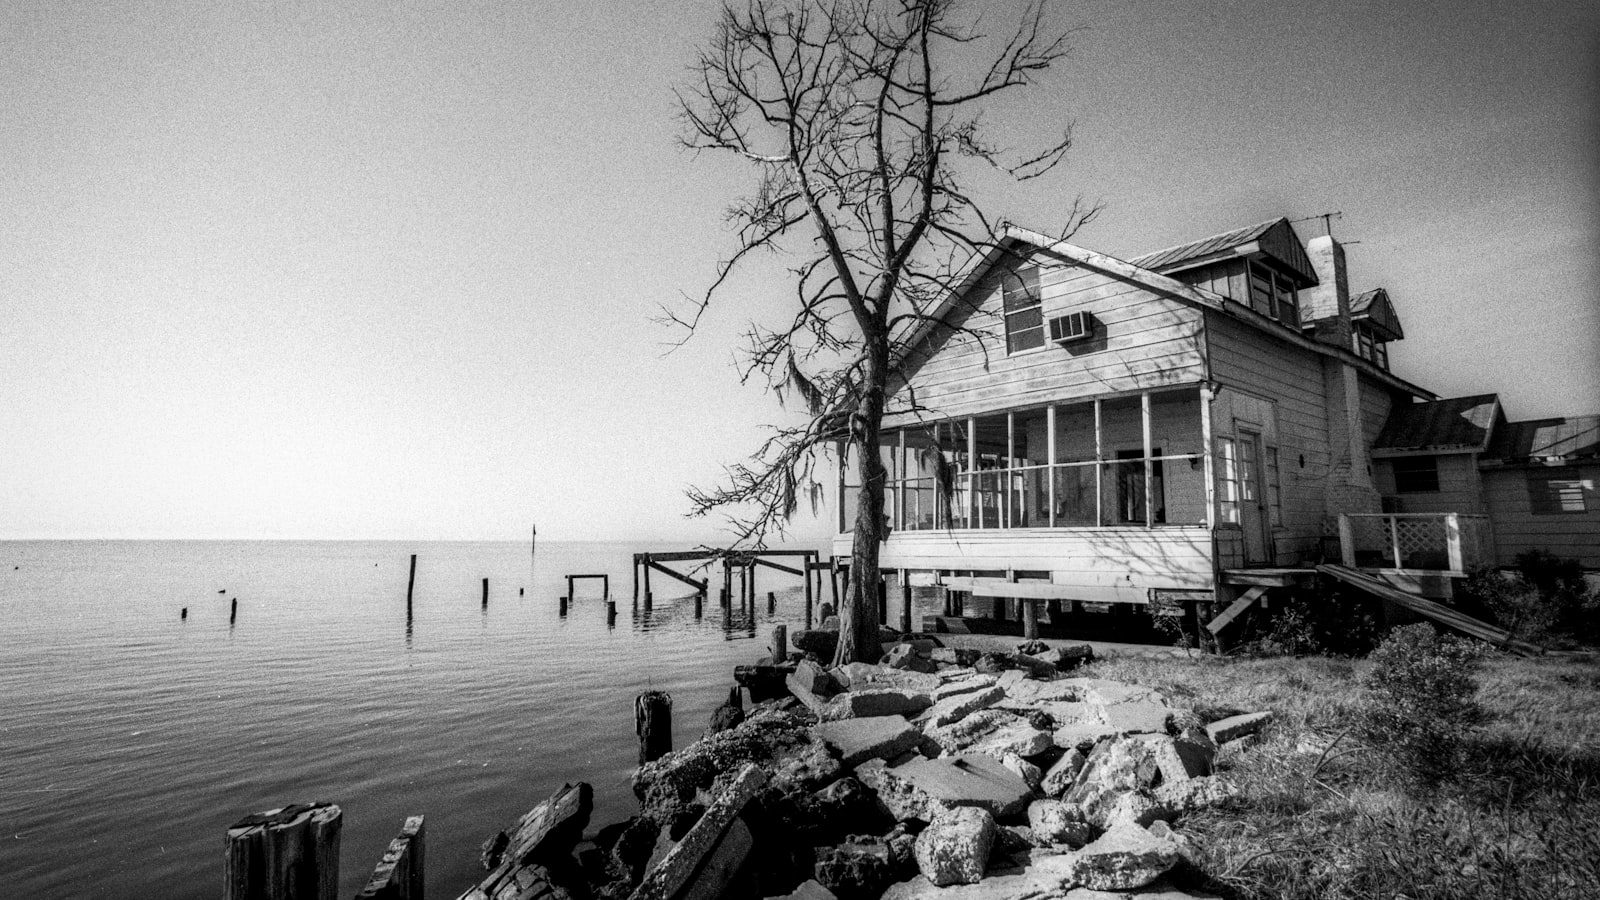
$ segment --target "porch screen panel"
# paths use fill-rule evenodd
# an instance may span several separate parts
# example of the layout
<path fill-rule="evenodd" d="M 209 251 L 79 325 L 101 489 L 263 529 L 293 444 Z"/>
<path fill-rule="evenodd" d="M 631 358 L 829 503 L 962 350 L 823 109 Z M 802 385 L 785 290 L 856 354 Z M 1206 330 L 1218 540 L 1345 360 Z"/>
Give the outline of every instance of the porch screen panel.
<path fill-rule="evenodd" d="M 939 448 L 952 472 L 951 489 L 948 506 L 939 510 L 939 527 L 960 528 L 976 527 L 972 524 L 973 465 L 969 445 L 970 419 L 958 419 L 939 423 L 937 430 Z"/>
<path fill-rule="evenodd" d="M 931 429 L 915 428 L 905 431 L 905 451 L 902 463 L 903 479 L 904 509 L 901 516 L 901 528 L 910 531 L 936 528 L 937 510 L 937 490 L 936 475 L 938 444 Z"/>
<path fill-rule="evenodd" d="M 973 483 L 974 495 L 972 527 L 988 529 L 1006 527 L 1008 502 L 1006 494 L 1009 477 L 1009 422 L 1007 414 L 975 418 L 976 451 L 975 470 Z"/>
<path fill-rule="evenodd" d="M 1012 417 L 1012 440 L 1010 478 L 1011 485 L 1010 506 L 1010 526 L 1016 528 L 1046 527 L 1049 523 L 1049 470 L 1047 424 L 1047 411 L 1043 408 L 1015 412 Z"/>
<path fill-rule="evenodd" d="M 1181 525 L 1205 524 L 1206 509 L 1200 399 L 1195 390 L 1155 393 L 1151 397 L 1152 437 L 1155 467 L 1162 475 L 1152 483 L 1153 500 L 1157 513 L 1155 523 Z"/>
<path fill-rule="evenodd" d="M 1114 398 L 1103 402 L 1101 425 L 1102 450 L 1112 463 L 1104 468 L 1102 480 L 1103 497 L 1101 525 L 1143 525 L 1147 522 L 1145 498 L 1146 471 L 1142 404 L 1140 396 Z M 1165 475 L 1161 467 L 1152 467 L 1154 477 L 1161 478 Z"/>
<path fill-rule="evenodd" d="M 1096 454 L 1095 417 L 1093 403 L 1081 403 L 1056 407 L 1056 446 L 1052 469 L 1051 501 L 1055 507 L 1055 527 L 1084 527 L 1097 525 L 1096 492 L 1100 467 Z"/>

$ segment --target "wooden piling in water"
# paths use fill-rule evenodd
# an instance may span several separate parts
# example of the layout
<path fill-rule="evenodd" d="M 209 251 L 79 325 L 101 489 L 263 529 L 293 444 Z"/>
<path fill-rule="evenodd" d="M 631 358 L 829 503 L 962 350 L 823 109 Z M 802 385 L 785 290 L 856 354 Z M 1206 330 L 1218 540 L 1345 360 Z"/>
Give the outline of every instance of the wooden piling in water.
<path fill-rule="evenodd" d="M 639 739 L 639 765 L 652 762 L 672 750 L 671 697 L 667 692 L 650 690 L 637 695 L 635 706 L 636 733 Z"/>
<path fill-rule="evenodd" d="M 616 604 L 615 600 L 607 599 L 607 625 L 614 625 L 616 621 L 617 615 Z"/>
<path fill-rule="evenodd" d="M 230 625 L 234 624 L 237 618 L 238 604 L 237 598 L 233 598 L 231 602 L 230 617 Z"/>
<path fill-rule="evenodd" d="M 226 841 L 224 900 L 335 900 L 338 892 L 339 849 L 342 815 L 339 806 L 321 801 L 307 804 L 298 804 L 246 817 L 228 829 Z"/>
<path fill-rule="evenodd" d="M 425 829 L 423 816 L 419 815 L 406 818 L 399 835 L 391 842 L 367 883 L 356 896 L 354 900 L 424 900 Z"/>
<path fill-rule="evenodd" d="M 812 558 L 808 556 L 803 566 L 804 572 L 805 626 L 808 630 L 813 628 L 813 608 L 814 598 L 812 584 Z"/>
<path fill-rule="evenodd" d="M 181 609 L 180 619 L 186 621 L 188 614 L 188 609 L 189 608 L 185 607 Z"/>
<path fill-rule="evenodd" d="M 773 626 L 772 635 L 772 660 L 775 665 L 784 663 L 788 657 L 787 625 L 783 624 Z"/>
<path fill-rule="evenodd" d="M 410 554 L 410 569 L 406 599 L 407 616 L 408 621 L 412 618 L 413 604 L 413 596 L 417 558 L 417 554 Z"/>
<path fill-rule="evenodd" d="M 776 602 L 775 597 L 775 592 L 769 591 L 767 594 L 767 607 L 769 616 L 774 614 Z"/>
<path fill-rule="evenodd" d="M 562 595 L 559 599 L 559 615 L 564 618 L 568 613 L 568 597 Z"/>
<path fill-rule="evenodd" d="M 704 593 L 697 593 L 694 597 L 694 615 L 697 620 L 703 616 L 703 605 L 705 598 Z"/>
<path fill-rule="evenodd" d="M 482 580 L 482 591 L 481 606 L 483 609 L 487 609 L 489 597 L 489 579 L 485 577 Z"/>

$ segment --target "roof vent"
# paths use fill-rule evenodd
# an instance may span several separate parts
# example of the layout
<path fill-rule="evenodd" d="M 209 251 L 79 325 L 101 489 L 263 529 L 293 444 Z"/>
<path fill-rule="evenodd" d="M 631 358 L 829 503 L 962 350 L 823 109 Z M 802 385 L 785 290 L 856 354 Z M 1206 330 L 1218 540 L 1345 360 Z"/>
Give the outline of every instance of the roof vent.
<path fill-rule="evenodd" d="M 1048 322 L 1051 340 L 1060 344 L 1066 344 L 1086 340 L 1093 335 L 1095 323 L 1093 316 L 1087 312 L 1076 312 L 1068 315 L 1050 318 Z"/>

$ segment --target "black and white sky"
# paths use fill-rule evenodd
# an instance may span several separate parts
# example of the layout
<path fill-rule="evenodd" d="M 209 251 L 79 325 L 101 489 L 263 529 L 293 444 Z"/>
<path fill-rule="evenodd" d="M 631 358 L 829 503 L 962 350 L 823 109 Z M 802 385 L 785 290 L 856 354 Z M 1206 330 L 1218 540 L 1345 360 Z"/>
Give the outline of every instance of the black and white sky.
<path fill-rule="evenodd" d="M 549 538 L 712 540 L 711 524 L 682 521 L 684 485 L 711 480 L 781 414 L 772 398 L 736 380 L 729 349 L 746 320 L 776 311 L 788 295 L 776 279 L 751 278 L 686 349 L 663 356 L 669 334 L 649 320 L 658 304 L 703 286 L 732 242 L 720 215 L 746 174 L 679 150 L 672 91 L 715 18 L 714 2 L 239 3 L 8 1 L 0 14 L 0 537 L 520 539 L 534 520 Z M 1445 396 L 1498 390 L 1512 419 L 1600 410 L 1600 4 L 1573 2 L 1169 2 L 1086 0 L 1058 8 L 1076 49 L 1040 91 L 995 110 L 993 122 L 1026 146 L 1075 121 L 1078 147 L 1050 182 L 984 186 L 992 213 L 1048 231 L 1075 193 L 1105 201 L 1108 211 L 1074 242 L 1123 257 L 1269 218 L 1341 211 L 1333 230 L 1348 246 L 1353 288 L 1388 287 L 1408 333 L 1392 352 L 1396 373 Z"/>

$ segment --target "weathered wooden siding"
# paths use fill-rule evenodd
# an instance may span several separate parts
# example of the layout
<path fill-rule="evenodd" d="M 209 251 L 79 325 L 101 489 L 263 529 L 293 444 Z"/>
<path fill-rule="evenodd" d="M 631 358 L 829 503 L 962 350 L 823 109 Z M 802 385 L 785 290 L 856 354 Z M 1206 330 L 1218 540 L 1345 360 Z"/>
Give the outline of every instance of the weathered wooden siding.
<path fill-rule="evenodd" d="M 1052 583 L 1082 588 L 1081 601 L 1147 603 L 1149 588 L 1212 590 L 1214 582 L 1210 531 L 1201 526 L 933 531 L 893 533 L 881 548 L 880 567 L 924 570 L 994 571 L 1007 569 L 1050 572 Z M 848 555 L 851 547 L 846 535 L 834 540 L 834 554 Z"/>
<path fill-rule="evenodd" d="M 1360 375 L 1359 392 L 1363 429 L 1364 445 L 1370 450 L 1388 418 L 1395 403 L 1395 399 L 1388 388 L 1370 376 Z"/>
<path fill-rule="evenodd" d="M 1396 493 L 1393 462 L 1387 458 L 1374 460 L 1375 483 L 1382 496 L 1396 498 L 1402 513 L 1451 512 L 1479 514 L 1485 511 L 1476 454 L 1459 453 L 1437 455 L 1439 487 L 1438 492 L 1415 493 Z"/>
<path fill-rule="evenodd" d="M 1321 357 L 1313 351 L 1281 342 L 1247 324 L 1218 313 L 1206 313 L 1206 342 L 1212 378 L 1233 391 L 1271 402 L 1276 428 L 1265 440 L 1278 446 L 1280 465 L 1281 525 L 1273 531 L 1278 562 L 1288 564 L 1317 552 L 1326 514 L 1326 484 L 1330 471 L 1327 410 L 1323 389 Z M 1233 424 L 1214 418 L 1214 434 L 1233 434 Z"/>
<path fill-rule="evenodd" d="M 1043 347 L 1007 355 L 999 267 L 979 283 L 972 294 L 977 309 L 951 315 L 963 327 L 981 335 L 983 339 L 943 328 L 912 363 L 910 383 L 918 403 L 929 411 L 921 417 L 960 416 L 1019 408 L 1053 401 L 1199 382 L 1205 378 L 1201 339 L 1202 314 L 1190 306 L 1131 283 L 1040 251 L 1032 259 L 1041 265 L 1040 290 L 1044 319 L 1086 310 L 1095 316 L 1097 331 L 1092 340 L 1068 349 L 1047 340 Z M 889 409 L 903 408 L 907 394 L 902 390 Z M 885 424 L 901 425 L 910 417 L 890 415 Z"/>
<path fill-rule="evenodd" d="M 1530 507 L 1526 469 L 1495 469 L 1482 472 L 1488 514 L 1492 522 L 1499 562 L 1510 565 L 1517 553 L 1532 549 L 1543 549 L 1562 557 L 1577 558 L 1584 566 L 1600 568 L 1600 490 L 1600 465 L 1564 467 L 1590 484 L 1584 495 L 1588 505 L 1588 512 L 1534 515 Z"/>

